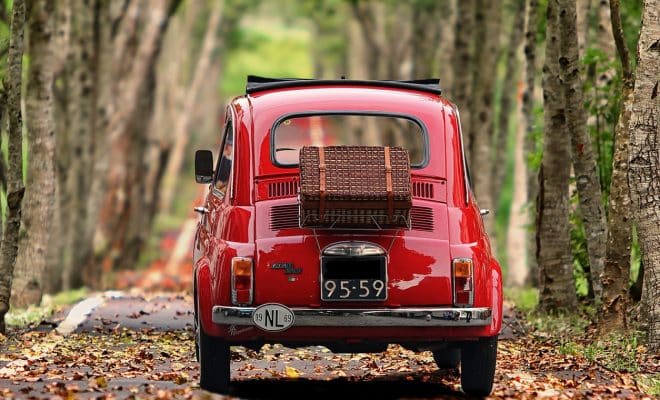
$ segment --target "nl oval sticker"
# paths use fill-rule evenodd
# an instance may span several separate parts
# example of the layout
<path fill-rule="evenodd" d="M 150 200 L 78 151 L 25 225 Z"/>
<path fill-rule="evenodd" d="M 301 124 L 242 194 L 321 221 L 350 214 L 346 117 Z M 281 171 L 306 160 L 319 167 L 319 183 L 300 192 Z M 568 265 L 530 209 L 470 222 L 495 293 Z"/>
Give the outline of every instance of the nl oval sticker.
<path fill-rule="evenodd" d="M 295 317 L 291 309 L 283 305 L 274 303 L 267 303 L 256 308 L 252 317 L 254 324 L 261 329 L 266 331 L 273 332 L 282 331 L 288 329 L 293 325 Z"/>

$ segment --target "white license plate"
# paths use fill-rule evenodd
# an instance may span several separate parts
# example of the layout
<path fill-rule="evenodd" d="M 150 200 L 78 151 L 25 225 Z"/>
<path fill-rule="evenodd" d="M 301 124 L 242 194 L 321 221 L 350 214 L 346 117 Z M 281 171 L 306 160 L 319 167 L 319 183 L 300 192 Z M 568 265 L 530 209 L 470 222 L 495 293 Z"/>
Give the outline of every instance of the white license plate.
<path fill-rule="evenodd" d="M 274 332 L 283 331 L 289 328 L 294 324 L 295 316 L 291 309 L 281 304 L 273 303 L 267 303 L 256 308 L 252 317 L 254 324 L 261 329 L 265 331 Z"/>

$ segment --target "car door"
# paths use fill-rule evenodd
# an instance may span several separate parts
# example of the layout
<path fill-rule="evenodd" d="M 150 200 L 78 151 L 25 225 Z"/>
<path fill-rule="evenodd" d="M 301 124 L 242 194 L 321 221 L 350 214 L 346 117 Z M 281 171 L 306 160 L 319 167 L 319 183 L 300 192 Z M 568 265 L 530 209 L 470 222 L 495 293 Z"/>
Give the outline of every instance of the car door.
<path fill-rule="evenodd" d="M 217 258 L 217 253 L 218 243 L 225 221 L 229 204 L 232 177 L 233 155 L 233 130 L 231 121 L 228 121 L 224 129 L 222 141 L 214 175 L 214 179 L 210 186 L 204 206 L 200 209 L 202 214 L 198 227 L 197 237 L 195 248 L 196 255 L 194 256 L 195 266 L 199 257 L 204 257 L 211 265 Z"/>

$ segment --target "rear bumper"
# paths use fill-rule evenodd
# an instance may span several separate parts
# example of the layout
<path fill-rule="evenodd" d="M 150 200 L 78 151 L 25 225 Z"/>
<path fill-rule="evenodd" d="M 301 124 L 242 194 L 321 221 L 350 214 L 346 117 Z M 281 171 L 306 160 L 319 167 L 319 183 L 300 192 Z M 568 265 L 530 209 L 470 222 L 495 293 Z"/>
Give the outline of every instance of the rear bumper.
<path fill-rule="evenodd" d="M 492 310 L 488 308 L 408 308 L 386 309 L 326 309 L 292 308 L 295 318 L 293 326 L 320 327 L 474 327 L 492 325 Z M 254 326 L 252 316 L 256 307 L 237 307 L 215 306 L 212 311 L 212 322 L 221 325 Z"/>

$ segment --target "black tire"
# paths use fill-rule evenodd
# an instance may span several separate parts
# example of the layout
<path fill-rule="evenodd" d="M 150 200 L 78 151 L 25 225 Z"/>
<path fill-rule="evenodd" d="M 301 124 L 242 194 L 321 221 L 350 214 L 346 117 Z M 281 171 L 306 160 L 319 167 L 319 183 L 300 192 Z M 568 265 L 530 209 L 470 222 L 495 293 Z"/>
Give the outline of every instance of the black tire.
<path fill-rule="evenodd" d="M 470 396 L 477 396 L 481 397 L 489 395 L 492 389 L 496 367 L 497 345 L 497 336 L 489 338 L 483 338 L 477 341 L 464 344 L 461 350 L 461 383 L 463 391 Z"/>
<path fill-rule="evenodd" d="M 433 351 L 433 356 L 438 368 L 443 369 L 449 369 L 458 368 L 460 361 L 461 353 L 459 348 L 445 348 L 445 349 Z"/>
<path fill-rule="evenodd" d="M 205 334 L 200 325 L 199 330 L 199 352 L 200 374 L 200 387 L 207 391 L 219 394 L 228 394 L 230 381 L 230 365 L 231 361 L 230 346 L 222 340 Z"/>

